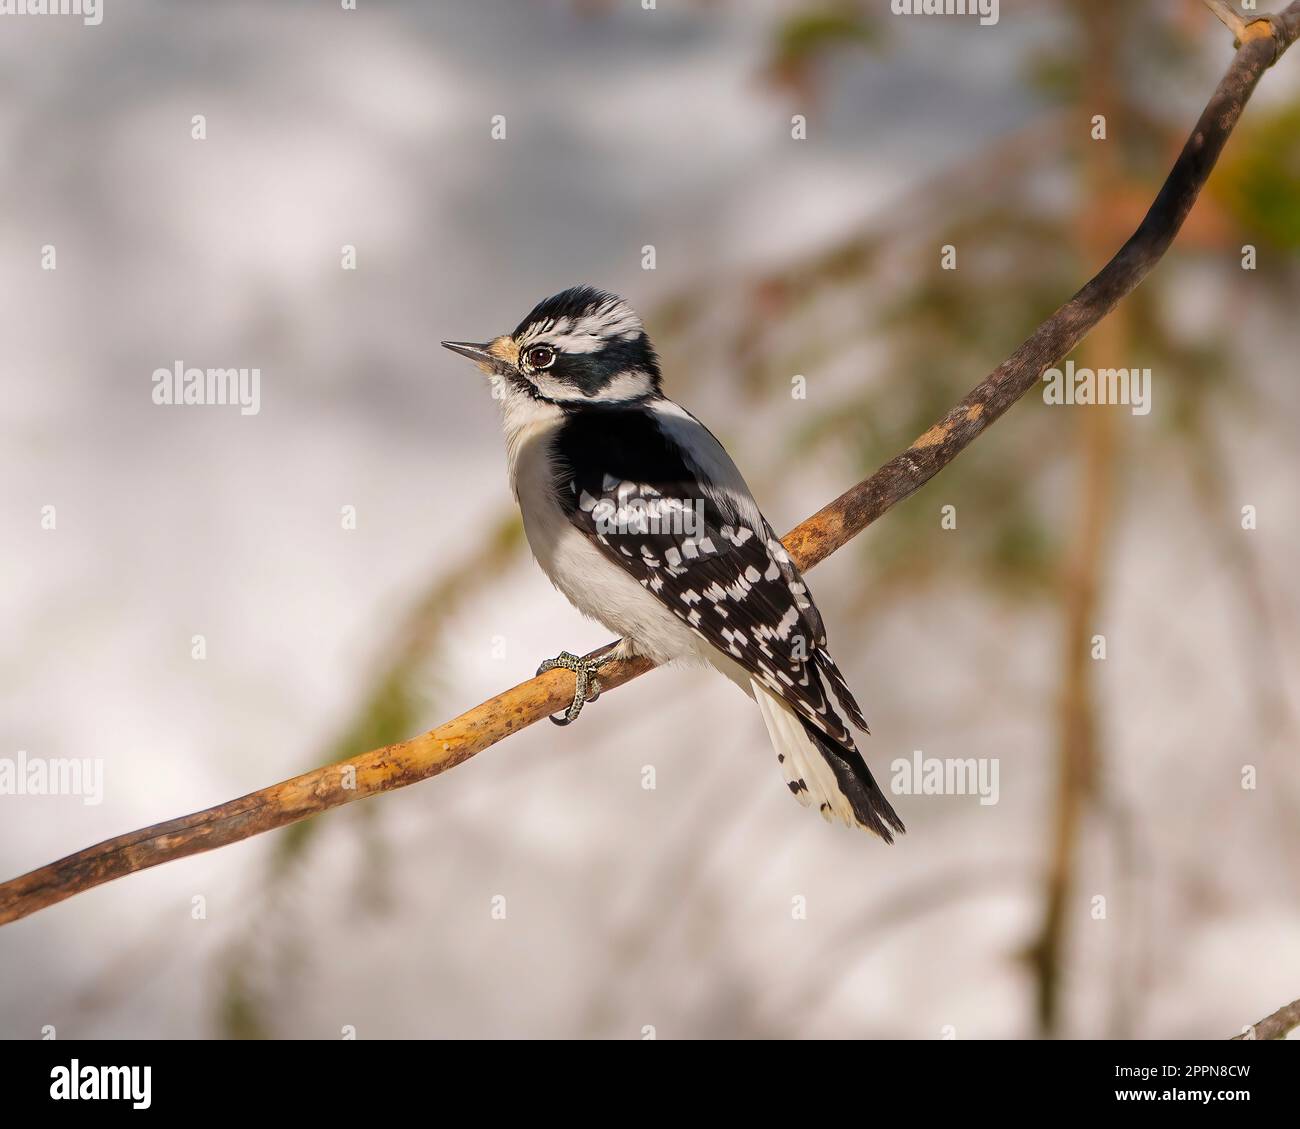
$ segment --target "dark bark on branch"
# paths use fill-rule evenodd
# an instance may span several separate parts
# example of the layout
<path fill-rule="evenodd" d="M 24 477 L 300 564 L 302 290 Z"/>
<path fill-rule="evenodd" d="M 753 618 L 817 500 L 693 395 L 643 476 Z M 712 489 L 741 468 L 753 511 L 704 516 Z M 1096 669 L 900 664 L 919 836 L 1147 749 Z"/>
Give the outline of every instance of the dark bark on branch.
<path fill-rule="evenodd" d="M 1065 357 L 1102 318 L 1144 279 L 1174 240 L 1261 76 L 1300 35 L 1300 0 L 1295 0 L 1283 14 L 1251 22 L 1229 67 L 1140 227 L 1109 263 L 951 411 L 895 458 L 789 533 L 783 540 L 794 558 L 805 571 L 822 561 L 882 514 L 917 491 L 1039 381 L 1042 371 Z M 564 708 L 573 696 L 573 675 L 559 668 L 512 688 L 430 732 L 302 775 L 216 807 L 111 839 L 0 885 L 0 924 L 5 924 L 121 876 L 232 843 L 348 803 L 440 774 L 516 731 Z M 603 667 L 600 681 L 607 692 L 652 668 L 644 660 Z"/>

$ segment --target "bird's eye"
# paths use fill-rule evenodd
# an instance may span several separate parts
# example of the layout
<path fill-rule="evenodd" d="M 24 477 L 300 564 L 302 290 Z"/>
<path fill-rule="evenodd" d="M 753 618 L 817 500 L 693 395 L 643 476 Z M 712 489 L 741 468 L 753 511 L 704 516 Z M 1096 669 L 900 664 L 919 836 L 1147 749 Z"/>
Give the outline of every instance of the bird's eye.
<path fill-rule="evenodd" d="M 535 369 L 544 369 L 549 367 L 555 359 L 555 351 L 548 346 L 536 346 L 528 350 L 526 357 L 529 366 Z"/>

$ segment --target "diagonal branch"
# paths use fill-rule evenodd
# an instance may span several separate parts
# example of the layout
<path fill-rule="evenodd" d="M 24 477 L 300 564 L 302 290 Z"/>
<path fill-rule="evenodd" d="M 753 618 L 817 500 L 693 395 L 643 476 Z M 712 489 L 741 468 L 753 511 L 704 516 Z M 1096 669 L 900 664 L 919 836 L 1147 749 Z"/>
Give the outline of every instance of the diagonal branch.
<path fill-rule="evenodd" d="M 1231 63 L 1141 225 L 1108 264 L 957 405 L 900 454 L 786 535 L 783 542 L 804 571 L 825 559 L 882 514 L 917 491 L 1039 381 L 1042 371 L 1062 360 L 1109 311 L 1144 279 L 1171 245 L 1262 75 L 1300 35 L 1300 0 L 1295 0 L 1283 13 L 1251 22 Z M 515 732 L 566 706 L 572 698 L 571 674 L 557 669 L 507 690 L 441 726 L 422 735 L 320 768 L 216 807 L 116 837 L 0 885 L 0 924 L 5 924 L 121 876 L 242 840 L 342 805 L 438 775 Z M 610 690 L 650 670 L 650 662 L 635 660 L 602 667 L 601 686 Z"/>
<path fill-rule="evenodd" d="M 1300 998 L 1284 1006 L 1260 1021 L 1247 1027 L 1242 1033 L 1232 1037 L 1233 1041 L 1268 1040 L 1276 1040 L 1285 1039 L 1292 1030 L 1300 1026 Z"/>

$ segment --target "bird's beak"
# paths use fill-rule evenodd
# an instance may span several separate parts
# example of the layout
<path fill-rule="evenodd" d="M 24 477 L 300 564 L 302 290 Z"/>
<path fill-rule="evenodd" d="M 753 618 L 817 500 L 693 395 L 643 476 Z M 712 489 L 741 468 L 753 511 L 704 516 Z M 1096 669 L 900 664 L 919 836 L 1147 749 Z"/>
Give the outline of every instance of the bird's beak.
<path fill-rule="evenodd" d="M 486 374 L 506 375 L 515 371 L 515 367 L 509 359 L 511 351 L 509 346 L 513 344 L 507 336 L 487 343 L 477 343 L 446 341 L 441 342 L 442 346 L 473 361 Z"/>

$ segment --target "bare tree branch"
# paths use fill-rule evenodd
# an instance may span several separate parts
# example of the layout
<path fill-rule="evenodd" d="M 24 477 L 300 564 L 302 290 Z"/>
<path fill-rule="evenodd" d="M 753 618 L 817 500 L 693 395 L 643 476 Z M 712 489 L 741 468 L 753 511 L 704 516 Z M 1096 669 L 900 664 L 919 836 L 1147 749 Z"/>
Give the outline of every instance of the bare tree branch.
<path fill-rule="evenodd" d="M 1139 284 L 1170 247 L 1223 149 L 1260 77 L 1300 35 L 1300 0 L 1295 0 L 1284 13 L 1250 23 L 1245 37 L 1141 225 L 1107 265 L 959 403 L 899 455 L 786 535 L 784 543 L 801 568 L 810 570 L 885 512 L 917 491 L 1038 382 L 1043 370 L 1063 359 L 1116 304 Z M 438 775 L 515 732 L 566 706 L 573 696 L 572 674 L 557 669 L 507 690 L 432 731 L 299 776 L 212 808 L 116 837 L 0 885 L 0 924 L 5 924 L 118 877 L 245 839 L 342 805 Z M 600 678 L 606 692 L 646 672 L 653 664 L 639 660 L 604 666 Z"/>
<path fill-rule="evenodd" d="M 1233 1041 L 1246 1040 L 1273 1040 L 1286 1038 L 1290 1031 L 1300 1026 L 1300 998 L 1284 1006 L 1265 1018 L 1250 1026 L 1241 1033 L 1233 1037 Z"/>

